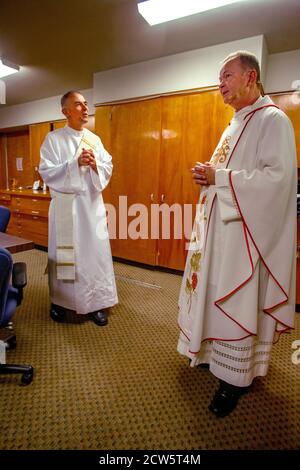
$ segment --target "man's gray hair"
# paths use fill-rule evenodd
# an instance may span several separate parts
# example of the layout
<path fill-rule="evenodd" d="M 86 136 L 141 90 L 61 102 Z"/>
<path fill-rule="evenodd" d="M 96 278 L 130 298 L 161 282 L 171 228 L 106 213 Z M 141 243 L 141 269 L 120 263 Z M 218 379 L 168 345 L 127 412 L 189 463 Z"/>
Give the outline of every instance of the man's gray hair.
<path fill-rule="evenodd" d="M 264 92 L 263 87 L 261 82 L 260 71 L 260 67 L 259 62 L 256 56 L 252 53 L 248 51 L 244 50 L 240 50 L 235 52 L 228 55 L 222 62 L 222 64 L 224 64 L 230 61 L 238 58 L 242 67 L 245 69 L 253 69 L 256 71 L 257 77 L 256 82 L 260 90 L 262 95 L 264 95 Z"/>
<path fill-rule="evenodd" d="M 68 98 L 73 95 L 76 94 L 82 94 L 79 91 L 75 90 L 71 90 L 69 91 L 62 96 L 61 101 L 61 106 L 63 109 L 65 105 Z"/>

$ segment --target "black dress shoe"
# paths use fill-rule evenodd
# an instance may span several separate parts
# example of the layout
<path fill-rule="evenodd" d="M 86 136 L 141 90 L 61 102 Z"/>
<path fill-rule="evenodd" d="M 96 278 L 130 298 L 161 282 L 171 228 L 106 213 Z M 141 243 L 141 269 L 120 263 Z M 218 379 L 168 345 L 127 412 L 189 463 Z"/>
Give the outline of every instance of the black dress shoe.
<path fill-rule="evenodd" d="M 197 367 L 203 369 L 207 369 L 205 370 L 209 369 L 209 364 L 207 363 L 201 363 L 196 366 Z"/>
<path fill-rule="evenodd" d="M 107 325 L 108 321 L 108 315 L 106 311 L 102 310 L 101 310 L 91 314 L 92 319 L 96 325 L 100 326 L 104 326 Z"/>
<path fill-rule="evenodd" d="M 248 391 L 250 387 L 239 387 L 228 384 L 226 382 L 220 381 L 220 385 L 213 398 L 208 408 L 218 417 L 224 417 L 230 414 L 236 407 L 239 399 L 242 395 Z"/>
<path fill-rule="evenodd" d="M 63 322 L 65 318 L 66 312 L 64 308 L 60 306 L 53 304 L 51 304 L 50 312 L 50 316 L 53 321 L 58 322 Z"/>

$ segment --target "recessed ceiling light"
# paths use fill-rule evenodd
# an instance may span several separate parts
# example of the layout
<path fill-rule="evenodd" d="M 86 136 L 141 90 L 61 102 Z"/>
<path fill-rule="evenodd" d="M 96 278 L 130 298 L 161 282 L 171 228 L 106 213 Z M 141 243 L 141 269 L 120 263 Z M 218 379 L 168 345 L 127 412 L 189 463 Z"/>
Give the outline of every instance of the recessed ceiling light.
<path fill-rule="evenodd" d="M 153 25 L 173 20 L 179 18 L 210 10 L 227 5 L 239 2 L 245 0 L 146 0 L 138 3 L 138 9 L 140 13 L 150 25 Z"/>
<path fill-rule="evenodd" d="M 15 73 L 19 71 L 20 69 L 21 68 L 17 65 L 13 64 L 5 59 L 1 58 L 3 59 L 0 58 L 0 78 L 2 78 Z"/>

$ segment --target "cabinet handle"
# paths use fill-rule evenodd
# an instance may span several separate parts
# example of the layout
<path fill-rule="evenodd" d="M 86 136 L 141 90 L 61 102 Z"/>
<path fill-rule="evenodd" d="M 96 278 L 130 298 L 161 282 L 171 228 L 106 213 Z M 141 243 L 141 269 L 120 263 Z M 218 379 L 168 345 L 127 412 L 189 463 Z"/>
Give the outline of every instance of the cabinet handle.
<path fill-rule="evenodd" d="M 161 196 L 161 202 L 164 202 L 165 198 L 165 196 L 163 193 Z"/>
<path fill-rule="evenodd" d="M 150 198 L 150 199 L 153 203 L 154 199 L 154 195 L 155 194 L 151 193 Z"/>
<path fill-rule="evenodd" d="M 31 211 L 32 214 L 37 214 L 38 216 L 39 212 L 40 211 Z"/>

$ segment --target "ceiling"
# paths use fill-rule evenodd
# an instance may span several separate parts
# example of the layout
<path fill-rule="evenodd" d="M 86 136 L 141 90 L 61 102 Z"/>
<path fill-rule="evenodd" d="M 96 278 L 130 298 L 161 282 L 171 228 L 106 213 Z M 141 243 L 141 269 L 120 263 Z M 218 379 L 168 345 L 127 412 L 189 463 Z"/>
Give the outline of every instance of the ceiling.
<path fill-rule="evenodd" d="M 5 78 L 7 105 L 11 105 L 62 94 L 67 90 L 93 88 L 93 73 L 138 62 L 248 37 L 264 34 L 266 39 L 269 53 L 276 53 L 300 49 L 300 0 L 245 0 L 239 4 L 235 4 L 152 27 L 147 24 L 137 11 L 137 0 L 0 0 L 0 56 L 22 66 L 22 70 L 18 74 Z"/>

